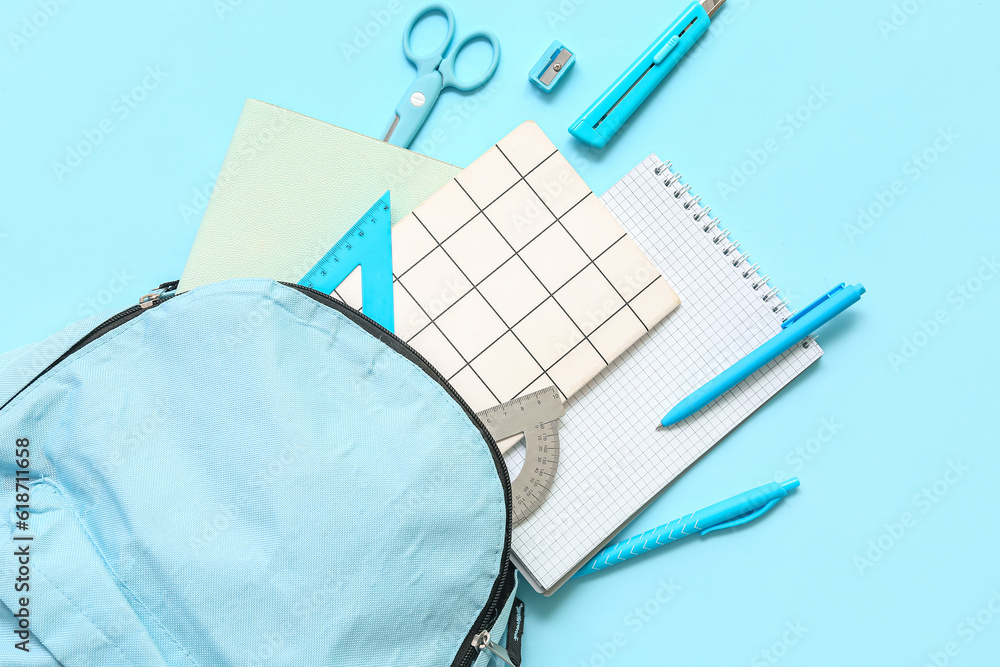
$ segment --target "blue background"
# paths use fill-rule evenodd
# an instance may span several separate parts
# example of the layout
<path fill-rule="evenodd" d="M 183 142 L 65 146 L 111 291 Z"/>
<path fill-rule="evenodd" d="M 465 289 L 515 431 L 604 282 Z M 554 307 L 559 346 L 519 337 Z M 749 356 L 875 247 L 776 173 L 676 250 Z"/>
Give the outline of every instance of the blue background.
<path fill-rule="evenodd" d="M 562 589 L 550 599 L 526 592 L 525 664 L 591 666 L 657 663 L 730 665 L 985 664 L 1000 651 L 1000 578 L 996 518 L 1000 456 L 996 434 L 998 293 L 995 209 L 1000 8 L 971 0 L 847 0 L 835 3 L 729 0 L 716 17 L 713 29 L 603 152 L 584 151 L 564 130 L 685 5 L 681 0 L 524 0 L 490 3 L 454 0 L 459 32 L 491 28 L 503 44 L 503 58 L 490 89 L 467 95 L 446 91 L 413 148 L 463 167 L 523 120 L 536 119 L 596 192 L 602 192 L 652 150 L 672 160 L 798 307 L 841 280 L 864 282 L 869 291 L 862 303 L 823 332 L 824 358 L 680 479 L 631 528 L 647 528 L 784 474 L 798 474 L 804 486 L 765 519 L 744 529 L 690 540 Z M 245 97 L 253 97 L 367 134 L 379 134 L 414 73 L 399 48 L 402 26 L 420 2 L 269 3 L 259 0 L 177 3 L 15 1 L 0 12 L 3 155 L 0 176 L 0 350 L 40 339 L 94 309 L 127 307 L 156 284 L 180 274 Z M 553 38 L 577 52 L 578 62 L 549 97 L 529 84 L 526 74 Z M 112 129 L 68 173 L 53 166 L 103 125 Z"/>

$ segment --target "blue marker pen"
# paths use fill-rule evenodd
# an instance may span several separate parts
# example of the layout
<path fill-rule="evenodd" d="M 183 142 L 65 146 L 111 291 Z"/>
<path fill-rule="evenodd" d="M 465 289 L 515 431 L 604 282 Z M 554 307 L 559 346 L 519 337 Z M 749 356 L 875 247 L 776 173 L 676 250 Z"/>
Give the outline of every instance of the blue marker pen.
<path fill-rule="evenodd" d="M 613 84 L 599 97 L 569 129 L 570 134 L 581 141 L 597 148 L 603 147 L 633 113 L 690 49 L 708 30 L 711 18 L 726 0 L 701 0 L 692 3 L 671 26 L 666 29 Z"/>

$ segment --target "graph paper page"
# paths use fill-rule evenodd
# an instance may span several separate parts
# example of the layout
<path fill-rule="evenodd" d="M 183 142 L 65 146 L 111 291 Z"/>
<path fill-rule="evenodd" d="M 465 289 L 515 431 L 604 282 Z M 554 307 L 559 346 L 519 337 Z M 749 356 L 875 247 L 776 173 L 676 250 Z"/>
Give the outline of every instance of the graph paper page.
<path fill-rule="evenodd" d="M 674 175 L 667 169 L 654 173 L 661 161 L 651 154 L 600 198 L 680 296 L 680 306 L 571 398 L 561 423 L 559 468 L 549 496 L 540 509 L 514 528 L 513 545 L 517 564 L 535 587 L 551 592 L 686 468 L 823 354 L 815 341 L 796 346 L 693 418 L 662 432 L 654 429 L 668 408 L 779 331 L 782 320 L 790 313 L 775 295 L 765 300 L 770 289 L 735 251 L 725 252 L 733 244 L 714 227 L 704 231 L 708 219 L 692 196 L 680 190 L 682 183 L 663 184 Z M 523 465 L 523 448 L 508 458 L 512 476 Z"/>

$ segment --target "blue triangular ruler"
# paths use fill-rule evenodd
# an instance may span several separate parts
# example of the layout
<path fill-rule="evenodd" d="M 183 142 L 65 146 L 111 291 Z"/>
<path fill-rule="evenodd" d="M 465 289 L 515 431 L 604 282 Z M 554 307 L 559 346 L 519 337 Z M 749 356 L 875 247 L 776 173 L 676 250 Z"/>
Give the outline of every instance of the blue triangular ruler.
<path fill-rule="evenodd" d="M 357 267 L 361 265 L 362 297 L 362 312 L 390 331 L 394 331 L 393 288 L 390 201 L 390 194 L 388 190 L 306 275 L 299 284 L 331 295 Z"/>

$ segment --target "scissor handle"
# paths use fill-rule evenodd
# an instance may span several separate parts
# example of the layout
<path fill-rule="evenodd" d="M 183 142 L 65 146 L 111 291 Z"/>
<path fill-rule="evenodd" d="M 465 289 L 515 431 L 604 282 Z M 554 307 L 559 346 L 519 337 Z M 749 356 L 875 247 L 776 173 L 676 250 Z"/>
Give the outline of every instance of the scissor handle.
<path fill-rule="evenodd" d="M 418 75 L 425 74 L 438 68 L 444 59 L 444 55 L 448 50 L 454 36 L 455 28 L 455 17 L 450 7 L 441 3 L 431 3 L 411 16 L 403 31 L 403 48 L 405 56 L 416 66 Z M 426 55 L 416 55 L 411 48 L 412 33 L 417 23 L 426 16 L 434 12 L 440 12 L 447 20 L 447 33 L 442 43 Z"/>
<path fill-rule="evenodd" d="M 487 31 L 479 31 L 467 35 L 442 61 L 439 67 L 443 80 L 443 87 L 450 87 L 463 91 L 469 91 L 481 86 L 493 76 L 498 65 L 500 57 L 500 44 L 494 33 Z M 472 80 L 464 81 L 457 78 L 454 71 L 455 64 L 460 53 L 468 44 L 477 39 L 483 39 L 489 42 L 492 48 L 492 61 L 482 75 Z"/>

